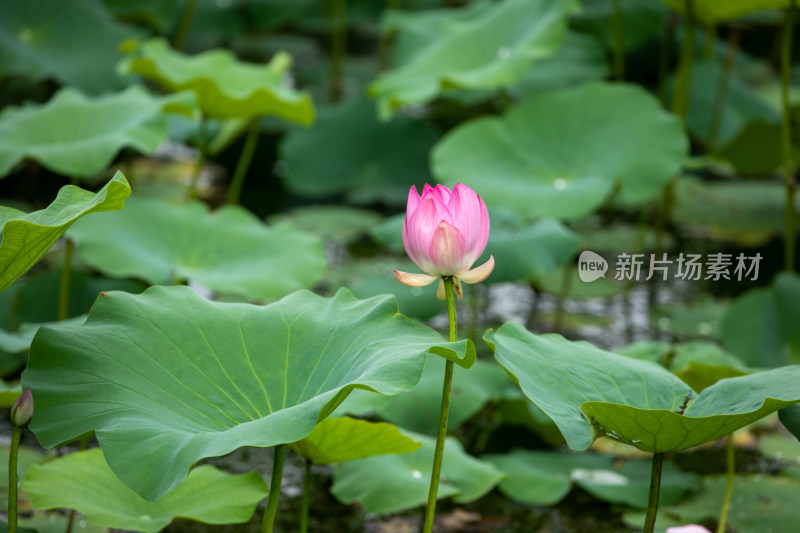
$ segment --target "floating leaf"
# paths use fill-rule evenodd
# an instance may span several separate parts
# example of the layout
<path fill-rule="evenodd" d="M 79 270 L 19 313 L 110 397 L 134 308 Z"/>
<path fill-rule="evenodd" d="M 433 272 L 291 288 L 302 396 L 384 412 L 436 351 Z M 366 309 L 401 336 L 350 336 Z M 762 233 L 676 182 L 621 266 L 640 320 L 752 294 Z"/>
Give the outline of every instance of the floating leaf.
<path fill-rule="evenodd" d="M 334 480 L 331 491 L 338 500 L 347 504 L 359 502 L 368 512 L 390 513 L 419 506 L 427 500 L 431 477 L 431 469 L 436 439 L 406 431 L 407 436 L 422 442 L 422 447 L 417 451 L 400 455 L 383 455 L 352 461 L 338 465 L 334 471 Z M 451 437 L 445 441 L 438 498 L 453 496 L 456 503 L 465 503 L 478 499 L 494 487 L 505 475 L 488 462 L 479 460 L 465 453 L 460 443 Z"/>
<path fill-rule="evenodd" d="M 71 185 L 61 188 L 55 200 L 45 209 L 26 214 L 12 208 L 0 206 L 0 291 L 4 290 L 31 268 L 75 221 L 88 214 L 121 209 L 125 200 L 130 194 L 130 186 L 122 174 L 118 171 L 113 178 L 99 191 L 95 194 Z"/>
<path fill-rule="evenodd" d="M 800 377 L 800 366 L 791 366 L 766 372 L 722 380 L 707 388 L 696 397 L 689 386 L 659 365 L 624 357 L 601 350 L 585 342 L 571 342 L 558 335 L 532 335 L 519 324 L 508 323 L 495 332 L 489 332 L 483 337 L 495 352 L 496 360 L 517 378 L 524 394 L 548 415 L 559 427 L 570 447 L 577 450 L 585 450 L 597 436 L 603 435 L 650 452 L 679 451 L 717 439 L 766 415 L 800 401 L 800 395 L 795 384 Z"/>
<path fill-rule="evenodd" d="M 386 25 L 387 29 L 398 30 L 401 61 L 395 68 L 380 76 L 370 87 L 371 93 L 377 97 L 380 114 L 386 118 L 403 105 L 425 103 L 436 97 L 442 90 L 450 88 L 467 88 L 488 89 L 504 87 L 518 81 L 536 61 L 554 54 L 560 45 L 565 31 L 566 14 L 576 5 L 570 0 L 545 0 L 538 2 L 523 0 L 508 0 L 497 4 L 481 3 L 457 10 L 450 9 L 419 12 L 404 14 L 394 13 Z"/>
<path fill-rule="evenodd" d="M 651 469 L 651 461 L 641 460 L 630 460 L 617 465 L 614 456 L 588 453 L 584 454 L 515 450 L 507 454 L 482 456 L 505 472 L 508 477 L 500 482 L 499 488 L 507 497 L 524 503 L 542 505 L 552 505 L 561 501 L 575 484 L 601 500 L 642 509 L 647 509 Z M 699 488 L 699 479 L 691 474 L 682 473 L 671 463 L 667 462 L 663 466 L 659 504 L 667 505 L 675 502 L 687 492 Z"/>
<path fill-rule="evenodd" d="M 393 274 L 393 269 L 404 271 L 415 271 L 416 265 L 406 258 L 400 259 L 379 257 L 360 261 L 353 261 L 333 271 L 329 277 L 330 284 L 334 287 L 346 286 L 359 298 L 366 298 L 383 294 L 391 294 L 397 299 L 401 313 L 406 315 L 424 321 L 444 311 L 443 303 L 435 297 L 435 289 L 430 287 L 410 287 L 399 283 Z"/>
<path fill-rule="evenodd" d="M 727 182 L 705 182 L 692 178 L 680 178 L 675 182 L 674 193 L 675 197 L 672 215 L 674 222 L 691 235 L 717 240 L 731 241 L 744 246 L 759 246 L 764 244 L 775 235 L 783 231 L 786 199 L 784 185 L 779 183 L 743 181 Z M 795 200 L 795 211 L 800 213 L 800 195 Z M 744 254 L 750 256 L 755 254 Z"/>
<path fill-rule="evenodd" d="M 728 517 L 728 527 L 739 533 L 792 532 L 800 520 L 800 508 L 797 504 L 796 496 L 800 490 L 800 481 L 791 478 L 762 475 L 735 476 Z M 727 476 L 704 476 L 703 481 L 703 490 L 697 495 L 681 504 L 660 509 L 655 530 L 662 530 L 668 526 L 695 523 L 713 523 L 723 505 Z M 624 521 L 633 527 L 641 528 L 645 519 L 644 514 L 624 514 Z"/>
<path fill-rule="evenodd" d="M 154 533 L 163 529 L 174 519 L 179 517 L 211 524 L 246 523 L 252 516 L 257 505 L 267 494 L 266 484 L 258 472 L 241 475 L 228 474 L 208 465 L 199 466 L 191 471 L 183 483 L 157 501 L 147 501 L 123 484 L 108 467 L 99 448 L 69 454 L 43 464 L 35 464 L 30 467 L 23 483 L 23 489 L 29 493 L 32 506 L 36 509 L 50 509 L 65 508 L 78 510 L 89 523 L 110 528 Z"/>
<path fill-rule="evenodd" d="M 297 441 L 308 435 L 318 421 L 328 416 L 353 388 L 363 388 L 390 395 L 409 390 L 417 384 L 428 352 L 452 359 L 467 367 L 474 363 L 475 351 L 470 341 L 444 343 L 438 333 L 397 313 L 397 303 L 388 296 L 359 301 L 343 288 L 330 300 L 302 290 L 268 306 L 209 302 L 185 286 L 153 287 L 138 296 L 115 291 L 99 298 L 83 327 L 38 330 L 21 383 L 36 391 L 36 411 L 30 427 L 47 449 L 94 431 L 112 470 L 127 485 L 149 501 L 161 496 L 184 480 L 191 465 L 203 458 L 222 455 L 243 446 L 267 447 Z"/>
<path fill-rule="evenodd" d="M 139 44 L 121 65 L 122 71 L 141 75 L 156 82 L 170 92 L 189 90 L 195 93 L 200 108 L 206 118 L 236 118 L 275 115 L 300 124 L 309 125 L 314 121 L 314 111 L 311 98 L 306 92 L 297 92 L 287 84 L 285 78 L 292 61 L 287 53 L 277 53 L 267 65 L 251 64 L 239 61 L 231 51 L 222 49 L 210 50 L 194 56 L 187 56 L 170 48 L 169 44 L 162 38 L 154 38 Z"/>
<path fill-rule="evenodd" d="M 287 166 L 284 180 L 290 191 L 308 197 L 322 197 L 345 193 L 348 200 L 358 203 L 382 202 L 391 205 L 405 205 L 410 186 L 415 184 L 419 187 L 429 179 L 428 154 L 437 137 L 435 130 L 427 123 L 403 117 L 389 123 L 378 123 L 373 105 L 366 97 L 359 97 L 340 105 L 321 109 L 314 128 L 306 130 L 296 128 L 291 130 L 280 145 L 280 153 Z"/>
<path fill-rule="evenodd" d="M 226 206 L 211 214 L 205 204 L 198 202 L 175 206 L 160 200 L 132 198 L 122 212 L 86 220 L 72 228 L 68 235 L 78 243 L 78 250 L 86 262 L 109 276 L 141 278 L 153 284 L 173 283 L 177 281 L 192 281 L 217 292 L 257 300 L 277 298 L 297 289 L 311 287 L 322 277 L 326 264 L 323 244 L 319 238 L 285 224 L 268 227 L 248 211 L 237 206 Z"/>
<path fill-rule="evenodd" d="M 730 307 L 722 322 L 722 335 L 725 346 L 749 365 L 756 367 L 778 367 L 786 364 L 800 362 L 800 277 L 793 273 L 780 273 L 770 287 L 753 289 L 740 296 Z"/>
<path fill-rule="evenodd" d="M 692 7 L 693 15 L 705 23 L 710 24 L 727 21 L 754 11 L 768 9 L 789 7 L 791 0 L 726 0 L 723 2 L 716 0 L 693 0 Z M 685 9 L 685 0 L 663 0 L 668 6 L 680 13 L 684 13 Z"/>
<path fill-rule="evenodd" d="M 439 358 L 430 358 L 426 363 L 425 369 L 419 382 L 413 391 L 399 396 L 389 397 L 363 391 L 355 391 L 340 407 L 341 411 L 356 414 L 371 412 L 392 423 L 409 430 L 430 435 L 436 435 L 439 423 L 441 398 L 445 367 L 444 361 Z M 448 428 L 454 430 L 478 412 L 488 402 L 502 397 L 509 382 L 508 376 L 501 367 L 489 361 L 477 360 L 469 370 L 455 369 L 452 384 Z"/>
<path fill-rule="evenodd" d="M 59 324 L 69 326 L 81 325 L 86 319 L 85 315 L 75 317 L 58 322 L 38 323 L 34 324 L 28 323 L 21 324 L 17 332 L 11 333 L 0 329 L 0 350 L 9 353 L 17 353 L 27 351 L 36 333 L 40 327 L 45 326 L 57 327 Z"/>
<path fill-rule="evenodd" d="M 346 243 L 353 241 L 366 234 L 369 229 L 379 223 L 382 219 L 381 215 L 371 210 L 338 205 L 317 205 L 297 208 L 274 217 L 271 221 L 288 221 L 303 230 L 319 235 L 327 240 Z"/>
<path fill-rule="evenodd" d="M 608 61 L 606 55 L 596 39 L 591 36 L 572 31 L 568 31 L 565 35 L 562 45 L 554 55 L 543 59 L 537 63 L 516 83 L 508 87 L 508 92 L 520 100 L 535 93 L 550 90 L 555 90 L 593 80 L 604 79 L 608 76 L 609 70 Z"/>
<path fill-rule="evenodd" d="M 579 87 L 533 97 L 514 107 L 503 118 L 487 117 L 470 120 L 451 131 L 437 144 L 432 154 L 432 168 L 439 181 L 451 184 L 462 182 L 480 191 L 487 205 L 512 210 L 522 219 L 544 216 L 566 219 L 580 218 L 591 213 L 601 206 L 616 187 L 620 186 L 621 200 L 630 203 L 644 202 L 658 197 L 666 183 L 679 170 L 687 155 L 688 143 L 680 122 L 662 109 L 657 100 L 641 88 L 618 84 L 590 83 Z"/>
<path fill-rule="evenodd" d="M 79 2 L 64 2 L 60 0 L 31 0 L 22 2 L 3 2 L 0 6 L 0 76 L 18 75 L 36 80 L 52 77 L 60 83 L 94 94 L 117 90 L 127 86 L 126 80 L 115 73 L 115 66 L 120 57 L 117 48 L 120 43 L 134 35 L 133 29 L 118 23 L 98 0 L 87 0 Z"/>
<path fill-rule="evenodd" d="M 724 106 L 718 114 L 718 105 L 720 79 L 724 75 L 721 57 L 719 60 L 699 60 L 693 65 L 689 91 L 689 108 L 687 122 L 693 136 L 717 148 L 722 148 L 743 131 L 747 125 L 756 120 L 769 122 L 777 129 L 781 122 L 780 114 L 743 82 L 735 72 L 728 73 L 727 90 L 725 94 Z"/>
<path fill-rule="evenodd" d="M 166 138 L 167 125 L 164 113 L 192 114 L 194 108 L 190 94 L 179 94 L 166 97 L 153 96 L 140 87 L 133 86 L 119 93 L 90 98 L 68 87 L 61 90 L 46 104 L 6 108 L 0 115 L 0 177 L 8 174 L 17 163 L 25 159 L 33 159 L 52 171 L 72 177 L 91 176 L 107 168 L 121 149 L 129 147 L 145 153 L 153 153 Z"/>
<path fill-rule="evenodd" d="M 328 418 L 317 424 L 314 429 L 308 436 L 292 445 L 293 451 L 316 464 L 326 464 L 337 463 L 379 455 L 410 453 L 420 448 L 422 444 L 405 435 L 395 426 L 385 423 L 377 423 L 345 417 L 339 418 Z"/>

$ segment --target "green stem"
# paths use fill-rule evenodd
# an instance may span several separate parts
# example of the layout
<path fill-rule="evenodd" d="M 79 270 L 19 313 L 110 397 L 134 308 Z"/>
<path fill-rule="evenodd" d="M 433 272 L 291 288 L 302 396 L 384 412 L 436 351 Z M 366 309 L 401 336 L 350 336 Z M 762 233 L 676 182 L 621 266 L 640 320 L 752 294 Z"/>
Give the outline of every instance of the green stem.
<path fill-rule="evenodd" d="M 643 533 L 653 533 L 655 525 L 658 508 L 660 489 L 661 477 L 663 462 L 663 453 L 653 453 L 652 466 L 648 505 Z"/>
<path fill-rule="evenodd" d="M 331 74 L 330 97 L 332 102 L 336 102 L 340 100 L 342 95 L 342 77 L 344 60 L 346 52 L 347 24 L 346 25 L 347 11 L 347 4 L 346 0 L 332 0 L 332 10 L 331 15 L 332 21 L 331 64 L 332 70 Z"/>
<path fill-rule="evenodd" d="M 187 192 L 187 200 L 196 199 L 198 195 L 199 178 L 206 159 L 206 122 L 202 116 L 198 125 L 198 130 L 196 144 L 197 154 L 189 188 Z"/>
<path fill-rule="evenodd" d="M 377 64 L 377 71 L 382 72 L 389 67 L 391 50 L 393 41 L 394 41 L 395 31 L 382 30 L 378 45 Z M 389 12 L 399 10 L 401 6 L 401 0 L 387 0 L 386 7 L 384 13 L 384 17 L 388 16 Z"/>
<path fill-rule="evenodd" d="M 179 24 L 179 27 L 173 43 L 173 48 L 179 51 L 183 50 L 192 24 L 196 8 L 197 0 L 186 0 Z"/>
<path fill-rule="evenodd" d="M 227 203 L 231 205 L 238 205 L 240 200 L 241 192 L 243 184 L 253 158 L 257 144 L 260 131 L 259 123 L 257 118 L 253 118 L 249 126 L 246 140 L 236 167 L 228 193 Z"/>
<path fill-rule="evenodd" d="M 447 359 L 443 385 L 443 389 L 440 413 L 440 418 L 436 444 L 429 492 L 423 529 L 423 533 L 432 533 L 439 482 L 441 475 L 442 458 L 446 435 L 449 412 L 450 396 L 454 366 L 453 361 Z M 455 342 L 457 338 L 457 320 L 452 277 L 445 277 L 444 282 L 449 321 L 449 342 Z"/>
<path fill-rule="evenodd" d="M 274 448 L 273 468 L 267 504 L 263 520 L 262 529 L 262 533 L 272 533 L 280 494 L 283 468 L 285 456 L 285 445 L 279 445 Z"/>
<path fill-rule="evenodd" d="M 18 455 L 18 451 L 23 428 L 12 427 L 12 437 L 9 452 L 8 481 L 8 533 L 17 533 L 18 509 L 18 475 L 17 471 Z"/>
<path fill-rule="evenodd" d="M 740 31 L 738 28 L 731 28 L 727 43 L 727 48 L 725 58 L 723 62 L 712 111 L 711 119 L 707 142 L 709 147 L 713 148 L 716 142 L 721 123 L 729 86 L 730 78 L 734 62 L 739 49 Z"/>
<path fill-rule="evenodd" d="M 695 47 L 694 40 L 695 36 L 694 29 L 694 13 L 693 0 L 685 0 L 685 8 L 683 40 L 680 59 L 675 78 L 675 82 L 673 90 L 673 112 L 685 122 L 688 109 L 689 91 L 691 79 L 691 73 Z"/>
<path fill-rule="evenodd" d="M 733 432 L 727 436 L 726 443 L 727 473 L 727 480 L 725 493 L 716 532 L 721 533 L 725 533 L 728 511 L 730 506 L 735 474 L 735 461 L 733 437 Z"/>
<path fill-rule="evenodd" d="M 311 461 L 307 458 L 305 461 L 305 467 L 303 485 L 303 490 L 301 506 L 300 527 L 300 533 L 307 533 L 308 529 L 308 525 L 310 502 L 311 470 Z"/>
<path fill-rule="evenodd" d="M 611 0 L 613 11 L 612 25 L 613 33 L 613 76 L 616 81 L 623 81 L 625 78 L 625 48 L 624 25 L 624 20 L 622 8 L 619 0 Z"/>
<path fill-rule="evenodd" d="M 794 194 L 795 190 L 794 167 L 792 159 L 791 128 L 791 110 L 789 96 L 789 89 L 791 74 L 791 60 L 792 37 L 795 14 L 797 7 L 797 0 L 792 0 L 790 6 L 785 15 L 781 46 L 781 95 L 783 116 L 781 132 L 782 146 L 782 162 L 785 184 L 786 197 L 785 216 L 785 270 L 790 271 L 794 270 L 796 228 L 796 218 L 794 206 Z"/>
<path fill-rule="evenodd" d="M 553 333 L 560 333 L 563 327 L 565 302 L 568 297 L 571 290 L 572 280 L 572 276 L 571 265 L 564 265 L 562 282 L 556 305 L 553 327 Z"/>
<path fill-rule="evenodd" d="M 713 23 L 708 23 L 705 27 L 704 41 L 703 46 L 703 57 L 706 59 L 712 59 L 714 55 L 714 46 L 716 42 L 717 32 L 717 26 Z"/>
<path fill-rule="evenodd" d="M 660 44 L 659 62 L 658 69 L 658 98 L 664 108 L 668 107 L 667 103 L 668 95 L 668 77 L 669 67 L 671 60 L 671 53 L 674 46 L 675 36 L 675 25 L 671 14 L 666 20 L 664 34 Z"/>
<path fill-rule="evenodd" d="M 58 307 L 58 320 L 66 320 L 69 316 L 69 297 L 71 270 L 71 260 L 74 244 L 69 238 L 66 238 L 65 251 L 60 279 Z"/>

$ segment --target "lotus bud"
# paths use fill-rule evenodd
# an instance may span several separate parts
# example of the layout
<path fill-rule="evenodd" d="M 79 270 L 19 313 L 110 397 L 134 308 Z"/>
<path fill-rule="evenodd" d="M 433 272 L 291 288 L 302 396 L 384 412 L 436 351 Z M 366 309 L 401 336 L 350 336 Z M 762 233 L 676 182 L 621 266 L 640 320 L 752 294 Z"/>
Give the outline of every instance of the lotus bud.
<path fill-rule="evenodd" d="M 11 411 L 11 419 L 12 423 L 15 427 L 22 428 L 27 427 L 33 414 L 34 408 L 34 403 L 32 393 L 30 387 L 27 387 L 20 395 L 13 404 Z"/>
<path fill-rule="evenodd" d="M 412 260 L 425 274 L 408 273 L 394 270 L 395 279 L 406 285 L 417 287 L 426 286 L 439 279 L 438 298 L 445 299 L 443 278 L 452 277 L 454 291 L 460 300 L 462 296 L 461 283 L 478 283 L 487 278 L 494 268 L 493 256 L 484 264 L 473 269 L 472 265 L 482 254 L 488 241 L 490 225 L 488 211 L 480 196 L 466 185 L 456 184 L 452 190 L 442 185 L 432 187 L 426 184 L 421 195 L 417 193 L 416 187 L 412 186 L 409 192 L 406 217 L 403 228 L 403 239 L 406 252 Z"/>

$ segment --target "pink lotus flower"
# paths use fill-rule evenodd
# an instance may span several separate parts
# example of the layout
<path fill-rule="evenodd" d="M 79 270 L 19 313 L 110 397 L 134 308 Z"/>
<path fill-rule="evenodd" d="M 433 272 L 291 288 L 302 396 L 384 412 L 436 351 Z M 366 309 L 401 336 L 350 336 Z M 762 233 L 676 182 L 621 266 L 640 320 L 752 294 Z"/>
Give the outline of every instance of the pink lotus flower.
<path fill-rule="evenodd" d="M 26 427 L 30 422 L 34 409 L 34 403 L 32 393 L 30 387 L 27 387 L 17 398 L 13 404 L 11 411 L 11 419 L 12 423 L 15 427 L 22 428 Z"/>
<path fill-rule="evenodd" d="M 709 530 L 702 526 L 698 525 L 688 525 L 684 526 L 673 527 L 667 528 L 666 533 L 711 533 Z"/>
<path fill-rule="evenodd" d="M 426 184 L 421 197 L 417 192 L 416 187 L 412 186 L 409 192 L 406 217 L 403 229 L 403 240 L 407 255 L 427 274 L 414 274 L 394 270 L 395 277 L 403 284 L 416 287 L 426 286 L 439 279 L 438 297 L 443 300 L 445 296 L 442 278 L 452 276 L 454 290 L 458 298 L 462 298 L 461 282 L 477 283 L 487 278 L 494 268 L 493 256 L 481 266 L 471 269 L 472 265 L 484 251 L 488 240 L 490 224 L 487 208 L 479 195 L 466 185 L 456 184 L 452 191 L 441 184 L 433 188 Z"/>

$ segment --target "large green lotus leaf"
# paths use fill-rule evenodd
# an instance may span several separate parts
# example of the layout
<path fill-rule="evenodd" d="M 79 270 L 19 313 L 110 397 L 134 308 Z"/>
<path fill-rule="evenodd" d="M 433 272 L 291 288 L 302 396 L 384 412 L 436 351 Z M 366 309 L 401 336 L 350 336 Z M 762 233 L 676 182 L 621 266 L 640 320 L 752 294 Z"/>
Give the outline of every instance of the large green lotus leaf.
<path fill-rule="evenodd" d="M 495 357 L 517 380 L 524 394 L 548 415 L 560 428 L 569 446 L 577 450 L 585 450 L 595 438 L 602 435 L 650 452 L 678 451 L 705 443 L 728 434 L 775 411 L 800 401 L 796 383 L 800 376 L 800 366 L 791 366 L 766 372 L 722 380 L 707 388 L 697 398 L 690 387 L 661 366 L 650 362 L 632 359 L 601 350 L 585 342 L 571 342 L 558 335 L 533 335 L 519 324 L 508 323 L 495 332 L 490 331 L 483 337 L 495 352 Z"/>
<path fill-rule="evenodd" d="M 795 530 L 800 518 L 800 508 L 797 504 L 797 495 L 800 491 L 800 480 L 784 477 L 756 474 L 736 476 L 734 479 L 727 524 L 728 530 L 743 533 L 789 532 Z M 659 509 L 656 530 L 663 531 L 665 527 L 695 523 L 715 523 L 723 504 L 727 481 L 726 476 L 704 476 L 703 481 L 703 490 L 697 495 L 679 504 Z M 633 527 L 641 528 L 645 520 L 644 513 L 624 514 L 624 521 Z"/>
<path fill-rule="evenodd" d="M 155 38 L 138 44 L 129 57 L 120 64 L 124 72 L 138 74 L 155 81 L 166 90 L 173 92 L 188 90 L 194 92 L 203 115 L 208 118 L 236 118 L 274 115 L 305 125 L 311 124 L 315 118 L 313 104 L 309 93 L 295 91 L 286 82 L 287 72 L 291 65 L 291 56 L 285 53 L 276 54 L 267 65 L 250 64 L 238 60 L 231 51 L 222 49 L 210 50 L 194 56 L 187 56 L 172 49 L 163 38 Z"/>
<path fill-rule="evenodd" d="M 61 90 L 46 104 L 6 108 L 0 115 L 0 177 L 8 174 L 16 164 L 25 159 L 32 159 L 55 172 L 73 177 L 84 177 L 96 174 L 108 167 L 120 150 L 129 147 L 145 153 L 153 153 L 166 138 L 167 126 L 164 112 L 192 115 L 194 107 L 191 95 L 187 93 L 163 97 L 154 96 L 138 86 L 132 86 L 120 93 L 90 98 L 68 87 Z"/>
<path fill-rule="evenodd" d="M 388 397 L 364 391 L 355 391 L 340 407 L 341 411 L 358 415 L 371 412 L 392 423 L 409 430 L 430 435 L 436 435 L 438 429 L 445 362 L 439 358 L 431 358 L 427 361 L 422 377 L 414 390 L 406 394 L 393 397 Z M 454 370 L 451 392 L 451 401 L 447 428 L 454 430 L 478 412 L 488 402 L 502 398 L 509 381 L 507 375 L 500 366 L 489 361 L 477 360 L 469 370 L 458 368 Z"/>
<path fill-rule="evenodd" d="M 382 220 L 382 215 L 372 210 L 339 205 L 315 205 L 296 208 L 271 218 L 270 221 L 288 221 L 302 229 L 318 235 L 330 241 L 345 243 L 355 241 Z"/>
<path fill-rule="evenodd" d="M 593 212 L 603 204 L 618 185 L 622 201 L 632 203 L 658 198 L 666 182 L 679 170 L 687 155 L 688 143 L 680 121 L 662 109 L 657 100 L 640 87 L 594 82 L 574 88 L 535 96 L 514 107 L 503 117 L 486 117 L 470 120 L 448 133 L 435 147 L 432 156 L 432 168 L 439 181 L 451 184 L 462 182 L 479 191 L 487 205 L 512 210 L 522 219 L 544 216 L 566 219 L 580 218 Z"/>
<path fill-rule="evenodd" d="M 373 104 L 363 95 L 337 106 L 321 108 L 317 122 L 312 129 L 293 128 L 280 144 L 280 154 L 286 165 L 284 180 L 290 191 L 306 197 L 321 197 L 344 194 L 349 201 L 359 203 L 381 202 L 391 205 L 405 205 L 411 184 L 419 187 L 429 180 L 428 155 L 438 135 L 429 123 L 401 117 L 390 123 L 378 123 Z"/>
<path fill-rule="evenodd" d="M 728 302 L 717 299 L 708 294 L 699 294 L 690 302 L 686 303 L 682 302 L 660 305 L 651 311 L 651 322 L 661 331 L 676 338 L 701 339 L 718 339 L 720 335 L 720 327 L 722 319 L 728 307 Z"/>
<path fill-rule="evenodd" d="M 226 206 L 211 214 L 205 204 L 197 202 L 174 206 L 158 199 L 142 199 L 133 197 L 125 209 L 117 213 L 86 220 L 70 229 L 69 236 L 77 242 L 79 254 L 92 266 L 110 276 L 140 278 L 154 284 L 172 283 L 176 281 L 192 281 L 216 292 L 258 300 L 274 299 L 299 288 L 310 288 L 323 276 L 326 263 L 323 243 L 319 238 L 286 224 L 268 227 L 248 211 L 237 206 Z"/>
<path fill-rule="evenodd" d="M 800 362 L 800 276 L 794 273 L 780 273 L 769 287 L 752 289 L 741 296 L 731 305 L 722 322 L 722 338 L 726 347 L 750 366 L 761 367 L 777 367 L 787 364 Z"/>
<path fill-rule="evenodd" d="M 30 467 L 23 482 L 23 489 L 29 493 L 32 506 L 36 509 L 50 509 L 65 508 L 78 510 L 89 523 L 110 528 L 154 533 L 163 529 L 175 518 L 180 517 L 211 524 L 226 524 L 247 522 L 253 514 L 257 505 L 268 493 L 266 485 L 258 471 L 242 475 L 230 475 L 208 465 L 199 466 L 191 471 L 185 481 L 168 494 L 156 501 L 147 501 L 120 481 L 109 468 L 100 449 L 96 448 L 70 454 L 43 464 L 35 464 Z"/>
<path fill-rule="evenodd" d="M 713 182 L 707 183 L 693 178 L 683 177 L 676 181 L 674 189 L 674 205 L 672 213 L 673 221 L 684 228 L 687 233 L 703 238 L 726 241 L 732 241 L 744 246 L 759 246 L 764 244 L 777 234 L 783 231 L 786 199 L 784 185 L 777 182 L 755 182 L 751 181 Z M 795 197 L 795 212 L 800 212 L 800 194 Z M 749 257 L 755 255 L 754 251 L 745 255 Z"/>
<path fill-rule="evenodd" d="M 670 370 L 695 391 L 700 392 L 722 379 L 746 375 L 754 371 L 749 369 L 737 358 L 715 343 L 704 341 L 695 341 L 675 345 Z"/>
<path fill-rule="evenodd" d="M 730 143 L 753 121 L 762 121 L 771 124 L 778 130 L 781 121 L 780 114 L 743 82 L 736 73 L 729 73 L 728 86 L 721 114 L 716 118 L 719 95 L 719 81 L 723 73 L 722 59 L 716 60 L 705 60 L 698 59 L 692 68 L 691 83 L 689 96 L 690 100 L 687 122 L 692 135 L 715 148 L 723 148 Z"/>
<path fill-rule="evenodd" d="M 328 418 L 317 424 L 314 429 L 308 436 L 292 445 L 293 451 L 316 464 L 326 464 L 337 463 L 379 455 L 410 453 L 420 448 L 422 444 L 403 434 L 396 426 L 381 422 L 376 423 L 347 417 Z"/>
<path fill-rule="evenodd" d="M 328 278 L 330 285 L 334 287 L 347 286 L 357 297 L 366 298 L 382 294 L 392 294 L 397 299 L 401 312 L 406 315 L 423 321 L 445 311 L 444 304 L 435 297 L 436 290 L 435 286 L 423 287 L 410 287 L 399 283 L 393 274 L 393 269 L 408 272 L 417 272 L 418 267 L 407 258 L 397 258 L 378 257 L 357 261 L 353 261 L 333 270 Z"/>
<path fill-rule="evenodd" d="M 442 90 L 456 88 L 490 89 L 508 86 L 523 77 L 536 61 L 553 55 L 560 46 L 566 28 L 566 15 L 576 4 L 571 0 L 544 0 L 536 2 L 525 0 L 507 0 L 501 3 L 481 2 L 459 10 L 437 10 L 404 14 L 394 13 L 386 25 L 386 30 L 398 31 L 399 63 L 391 70 L 379 76 L 369 89 L 378 100 L 380 114 L 386 118 L 403 105 L 425 103 L 436 97 Z"/>
<path fill-rule="evenodd" d="M 508 87 L 508 93 L 519 99 L 523 99 L 537 92 L 559 89 L 591 80 L 604 79 L 608 76 L 609 69 L 607 55 L 594 37 L 569 30 L 565 35 L 562 45 L 554 55 L 546 58 L 535 64 L 519 81 Z"/>
<path fill-rule="evenodd" d="M 360 301 L 343 288 L 331 299 L 302 290 L 268 306 L 210 302 L 186 286 L 155 287 L 139 295 L 111 291 L 99 297 L 83 327 L 41 328 L 34 339 L 22 383 L 36 391 L 36 411 L 30 427 L 47 449 L 94 431 L 112 470 L 127 485 L 147 500 L 154 500 L 182 482 L 192 464 L 203 458 L 222 455 L 242 446 L 266 447 L 299 441 L 310 433 L 316 423 L 329 415 L 354 387 L 393 395 L 415 387 L 429 351 L 470 367 L 476 354 L 471 342 L 444 343 L 438 333 L 397 313 L 397 304 L 389 295 Z"/>
<path fill-rule="evenodd" d="M 56 198 L 46 209 L 32 212 L 27 214 L 12 208 L 0 206 L 0 291 L 4 290 L 31 268 L 76 220 L 88 214 L 121 209 L 130 193 L 130 186 L 122 173 L 118 172 L 98 193 L 92 193 L 71 185 L 61 188 Z"/>
<path fill-rule="evenodd" d="M 727 21 L 754 11 L 761 10 L 789 7 L 791 0 L 727 0 L 723 1 L 715 0 L 692 0 L 692 8 L 694 16 L 706 23 L 711 24 Z M 686 0 L 662 0 L 671 8 L 683 14 L 686 8 Z"/>
<path fill-rule="evenodd" d="M 642 509 L 647 509 L 652 462 L 644 460 L 632 460 L 617 464 L 613 456 L 587 453 L 580 454 L 572 453 L 515 450 L 509 453 L 500 455 L 486 455 L 481 458 L 490 461 L 509 476 L 500 482 L 499 488 L 508 498 L 528 504 L 551 505 L 563 500 L 574 483 L 601 500 Z M 666 505 L 676 502 L 687 491 L 699 489 L 699 479 L 695 476 L 681 472 L 670 462 L 663 466 L 659 504 Z"/>
<path fill-rule="evenodd" d="M 422 447 L 417 451 L 400 455 L 382 455 L 352 461 L 338 465 L 334 471 L 334 481 L 330 491 L 340 501 L 347 504 L 359 502 L 368 512 L 390 513 L 423 505 L 427 499 L 431 478 L 431 469 L 436 439 L 406 431 L 407 436 L 422 442 Z M 461 444 L 452 437 L 445 441 L 438 498 L 453 496 L 456 503 L 466 503 L 477 499 L 487 493 L 504 477 L 503 473 L 491 464 L 477 459 L 465 453 Z"/>
<path fill-rule="evenodd" d="M 96 94 L 121 89 L 127 85 L 126 80 L 115 73 L 115 66 L 120 57 L 117 48 L 120 43 L 134 35 L 132 29 L 117 22 L 98 0 L 87 0 L 79 2 L 64 2 L 60 0 L 30 0 L 19 2 L 12 1 L 0 3 L 0 76 L 21 76 L 33 79 L 53 78 L 62 84 L 72 86 L 87 93 Z"/>

